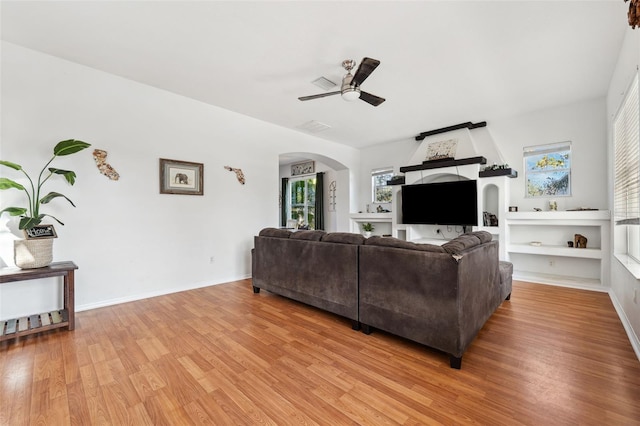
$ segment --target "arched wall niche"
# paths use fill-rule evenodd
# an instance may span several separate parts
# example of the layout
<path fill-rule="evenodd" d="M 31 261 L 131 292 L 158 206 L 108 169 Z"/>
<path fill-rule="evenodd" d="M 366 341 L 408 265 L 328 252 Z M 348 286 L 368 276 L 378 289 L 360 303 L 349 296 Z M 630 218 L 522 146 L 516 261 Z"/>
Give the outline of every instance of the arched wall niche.
<path fill-rule="evenodd" d="M 433 173 L 422 177 L 411 183 L 412 184 L 425 184 L 430 183 L 445 182 L 461 180 L 470 180 L 469 177 L 457 174 L 447 173 Z"/>
<path fill-rule="evenodd" d="M 483 204 L 483 209 L 488 212 L 499 216 L 500 212 L 499 204 L 500 200 L 499 196 L 500 194 L 500 190 L 497 185 L 492 183 L 484 186 L 483 191 L 483 198 L 482 196 Z"/>

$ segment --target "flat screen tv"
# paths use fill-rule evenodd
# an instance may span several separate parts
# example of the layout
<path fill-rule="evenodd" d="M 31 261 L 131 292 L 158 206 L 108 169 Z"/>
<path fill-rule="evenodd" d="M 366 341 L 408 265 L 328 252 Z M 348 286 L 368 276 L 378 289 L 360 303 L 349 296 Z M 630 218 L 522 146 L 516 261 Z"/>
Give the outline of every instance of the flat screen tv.
<path fill-rule="evenodd" d="M 474 226 L 478 226 L 477 180 L 462 180 L 458 181 L 441 182 L 426 184 L 402 185 L 402 223 L 407 224 L 428 224 Z"/>

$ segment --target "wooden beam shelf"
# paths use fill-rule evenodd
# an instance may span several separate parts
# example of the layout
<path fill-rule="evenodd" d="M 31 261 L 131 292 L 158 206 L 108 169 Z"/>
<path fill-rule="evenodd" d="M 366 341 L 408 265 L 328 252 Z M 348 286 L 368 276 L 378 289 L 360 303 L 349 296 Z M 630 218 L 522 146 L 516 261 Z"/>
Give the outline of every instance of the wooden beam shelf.
<path fill-rule="evenodd" d="M 460 159 L 450 159 L 438 160 L 426 161 L 421 164 L 417 165 L 406 166 L 400 167 L 400 172 L 406 173 L 407 172 L 432 169 L 473 164 L 486 164 L 487 161 L 485 157 L 480 156 L 476 157 L 472 157 Z"/>

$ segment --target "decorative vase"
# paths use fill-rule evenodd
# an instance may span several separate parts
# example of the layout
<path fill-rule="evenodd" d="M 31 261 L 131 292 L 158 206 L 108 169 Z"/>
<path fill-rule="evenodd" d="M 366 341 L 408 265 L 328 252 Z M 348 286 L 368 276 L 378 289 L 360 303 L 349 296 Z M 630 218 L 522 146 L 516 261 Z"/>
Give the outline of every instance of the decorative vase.
<path fill-rule="evenodd" d="M 14 257 L 15 265 L 22 269 L 31 269 L 45 267 L 52 263 L 53 257 L 52 253 L 53 239 L 49 238 L 45 239 L 30 239 L 14 240 Z"/>
<path fill-rule="evenodd" d="M 371 231 L 364 231 L 364 236 L 367 238 L 371 237 L 372 233 Z"/>

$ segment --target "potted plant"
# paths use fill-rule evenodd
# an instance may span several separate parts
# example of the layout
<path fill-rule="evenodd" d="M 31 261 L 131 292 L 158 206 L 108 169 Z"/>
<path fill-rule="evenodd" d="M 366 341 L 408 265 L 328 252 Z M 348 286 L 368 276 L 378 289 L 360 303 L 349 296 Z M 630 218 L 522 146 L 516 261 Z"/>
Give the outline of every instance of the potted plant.
<path fill-rule="evenodd" d="M 362 228 L 364 232 L 364 236 L 368 238 L 371 236 L 372 232 L 375 228 L 374 227 L 371 223 L 367 222 L 362 225 Z"/>
<path fill-rule="evenodd" d="M 56 157 L 70 155 L 80 151 L 90 146 L 88 143 L 73 139 L 58 142 L 53 149 L 53 155 L 40 171 L 36 181 L 18 164 L 12 162 L 0 160 L 0 165 L 22 172 L 27 179 L 29 184 L 25 186 L 8 178 L 0 177 L 0 190 L 13 189 L 24 191 L 27 198 L 26 207 L 7 207 L 0 211 L 0 216 L 5 212 L 12 216 L 20 216 L 19 230 L 29 230 L 40 224 L 44 218 L 48 216 L 60 224 L 65 225 L 58 218 L 40 212 L 41 205 L 46 204 L 54 199 L 62 197 L 75 207 L 74 203 L 63 194 L 56 192 L 50 192 L 43 196 L 43 185 L 54 175 L 62 175 L 71 186 L 75 183 L 76 174 L 72 171 L 48 167 Z M 46 266 L 52 262 L 52 239 L 26 239 L 24 240 L 16 240 L 14 245 L 16 265 L 22 268 L 33 268 Z"/>

